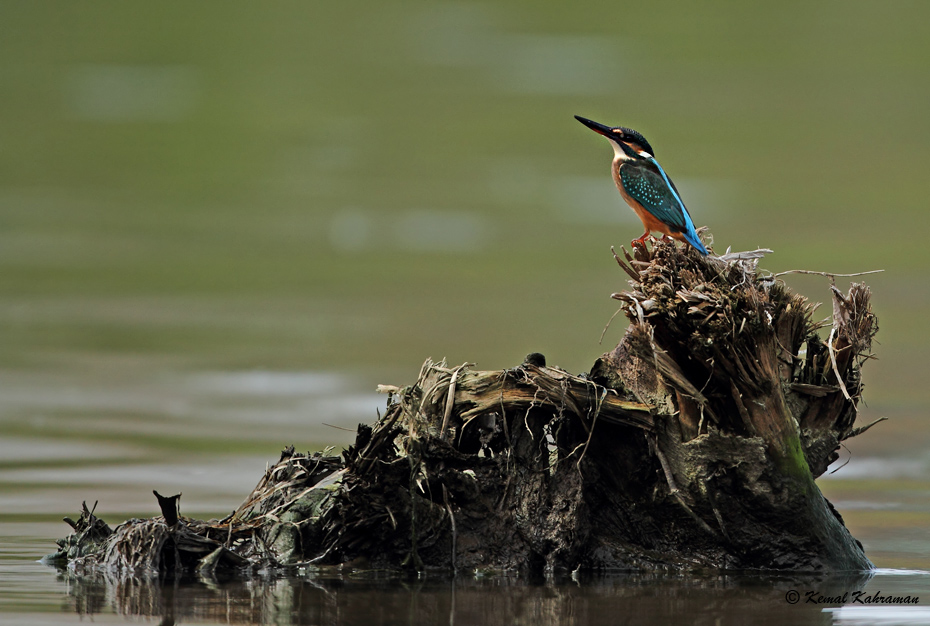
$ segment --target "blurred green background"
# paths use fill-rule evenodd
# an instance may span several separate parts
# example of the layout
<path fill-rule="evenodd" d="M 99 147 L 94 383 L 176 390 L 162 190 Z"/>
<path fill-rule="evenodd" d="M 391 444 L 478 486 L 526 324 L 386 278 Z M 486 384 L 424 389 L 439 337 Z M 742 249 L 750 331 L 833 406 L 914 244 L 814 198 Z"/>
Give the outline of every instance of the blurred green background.
<path fill-rule="evenodd" d="M 412 382 L 426 356 L 493 369 L 515 366 L 530 350 L 573 372 L 584 371 L 622 336 L 625 324 L 619 317 L 599 345 L 600 333 L 617 307 L 608 295 L 627 286 L 609 251 L 642 233 L 609 179 L 610 146 L 571 118 L 576 114 L 641 130 L 682 192 L 697 225 L 711 227 L 716 252 L 770 247 L 763 268 L 886 273 L 868 277 L 881 325 L 876 361 L 867 364 L 864 419 L 895 418 L 862 438 L 868 454 L 922 453 L 928 442 L 926 369 L 929 254 L 925 242 L 930 86 L 930 4 L 923 2 L 603 2 L 224 2 L 0 2 L 0 433 L 18 443 L 83 440 L 119 444 L 111 463 L 212 451 L 269 455 L 296 436 L 305 446 L 345 441 L 352 436 L 336 429 L 295 436 L 293 421 L 272 419 L 279 397 L 310 387 L 363 399 L 335 410 L 344 425 L 374 419 L 374 384 Z M 827 278 L 787 277 L 813 300 L 829 300 Z M 309 423 L 328 422 L 324 404 L 291 405 Z M 209 404 L 191 400 L 190 380 L 214 386 Z M 7 460 L 6 467 L 27 467 L 35 459 Z M 243 398 L 253 384 L 267 392 Z"/>

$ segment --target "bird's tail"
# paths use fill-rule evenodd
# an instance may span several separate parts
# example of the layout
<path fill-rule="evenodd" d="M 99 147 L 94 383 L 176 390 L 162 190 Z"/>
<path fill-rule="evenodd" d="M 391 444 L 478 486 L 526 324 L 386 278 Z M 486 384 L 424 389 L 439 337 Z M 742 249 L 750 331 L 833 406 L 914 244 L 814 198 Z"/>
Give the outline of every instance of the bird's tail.
<path fill-rule="evenodd" d="M 682 233 L 687 242 L 704 256 L 709 255 L 708 251 L 701 241 L 694 229 L 687 229 Z"/>

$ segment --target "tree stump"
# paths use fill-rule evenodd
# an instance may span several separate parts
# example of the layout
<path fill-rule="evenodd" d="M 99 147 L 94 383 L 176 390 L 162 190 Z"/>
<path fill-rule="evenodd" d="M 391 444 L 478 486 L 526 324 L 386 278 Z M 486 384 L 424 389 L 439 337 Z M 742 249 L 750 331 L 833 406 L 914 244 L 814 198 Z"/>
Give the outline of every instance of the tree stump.
<path fill-rule="evenodd" d="M 57 559 L 76 568 L 214 572 L 219 569 L 344 565 L 359 567 L 462 570 L 489 569 L 537 573 L 583 569 L 695 569 L 702 568 L 831 571 L 871 569 L 872 565 L 814 482 L 837 457 L 839 443 L 868 429 L 853 427 L 862 387 L 859 373 L 877 329 L 866 285 L 853 284 L 846 295 L 832 285 L 832 328 L 811 318 L 816 307 L 756 266 L 762 252 L 706 257 L 664 241 L 616 260 L 630 278 L 630 289 L 614 294 L 631 323 L 618 347 L 598 358 L 589 374 L 573 376 L 534 353 L 521 366 L 501 371 L 480 371 L 427 361 L 413 386 L 380 388 L 389 395 L 387 412 L 372 427 L 360 424 L 356 442 L 339 457 L 286 450 L 239 509 L 225 520 L 204 522 L 182 518 L 169 528 L 162 518 L 128 521 L 102 537 L 90 511 L 75 526 L 98 529 L 91 549 L 73 537 L 62 541 Z"/>

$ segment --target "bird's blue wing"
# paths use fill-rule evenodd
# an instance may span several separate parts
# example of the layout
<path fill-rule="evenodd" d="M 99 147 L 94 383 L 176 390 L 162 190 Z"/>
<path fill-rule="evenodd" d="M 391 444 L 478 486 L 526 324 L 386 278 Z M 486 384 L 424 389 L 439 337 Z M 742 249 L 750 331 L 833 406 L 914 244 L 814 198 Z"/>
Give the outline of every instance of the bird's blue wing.
<path fill-rule="evenodd" d="M 686 210 L 676 190 L 669 179 L 660 169 L 655 161 L 644 160 L 625 163 L 620 167 L 620 178 L 626 193 L 639 203 L 650 213 L 659 220 L 678 231 L 687 231 L 687 223 L 685 218 Z"/>
<path fill-rule="evenodd" d="M 655 159 L 644 159 L 625 163 L 620 168 L 620 180 L 627 194 L 642 205 L 644 209 L 675 231 L 681 232 L 694 247 L 706 255 L 706 250 L 697 235 L 691 218 L 673 183 Z"/>

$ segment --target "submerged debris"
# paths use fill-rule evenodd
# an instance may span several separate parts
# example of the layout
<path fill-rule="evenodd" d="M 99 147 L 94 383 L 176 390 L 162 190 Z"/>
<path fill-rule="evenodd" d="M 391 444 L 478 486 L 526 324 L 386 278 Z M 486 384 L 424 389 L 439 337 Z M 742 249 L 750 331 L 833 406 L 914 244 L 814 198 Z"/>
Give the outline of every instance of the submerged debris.
<path fill-rule="evenodd" d="M 615 294 L 631 323 L 620 345 L 597 360 L 590 374 L 577 376 L 546 364 L 543 355 L 532 353 L 521 366 L 501 371 L 479 371 L 426 360 L 413 386 L 379 388 L 388 395 L 388 410 L 373 426 L 359 425 L 356 442 L 338 457 L 322 453 L 301 455 L 288 447 L 237 511 L 222 520 L 129 520 L 111 531 L 86 509 L 56 558 L 76 570 L 158 573 L 349 565 L 368 568 L 469 570 L 491 568 L 529 572 L 608 568 L 641 569 L 701 567 L 812 570 L 863 570 L 872 566 L 813 482 L 834 459 L 840 442 L 865 430 L 853 427 L 862 386 L 859 373 L 877 329 L 866 285 L 854 284 L 846 295 L 833 287 L 833 325 L 825 340 L 811 314 L 816 307 L 755 266 L 765 251 L 706 257 L 661 241 L 650 254 L 641 249 L 616 261 L 631 278 L 629 290 Z"/>

